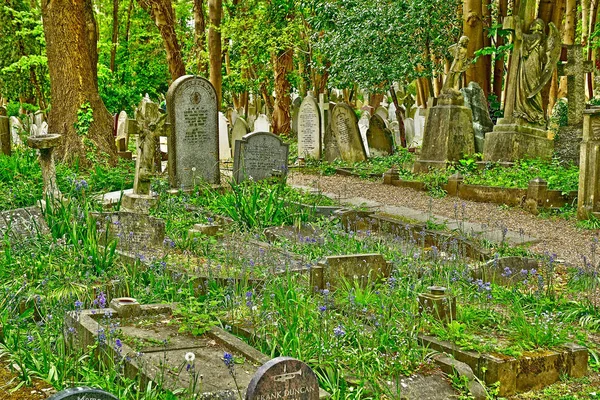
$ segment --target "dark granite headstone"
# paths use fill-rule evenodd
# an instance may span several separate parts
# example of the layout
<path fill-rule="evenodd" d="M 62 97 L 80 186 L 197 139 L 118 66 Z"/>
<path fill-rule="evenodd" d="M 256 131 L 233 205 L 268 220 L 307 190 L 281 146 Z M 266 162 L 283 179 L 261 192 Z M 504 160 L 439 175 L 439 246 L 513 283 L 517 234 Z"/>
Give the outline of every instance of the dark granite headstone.
<path fill-rule="evenodd" d="M 79 387 L 77 388 L 73 388 L 67 389 L 53 395 L 46 400 L 119 400 L 118 398 L 111 394 L 102 390 L 85 387 Z"/>
<path fill-rule="evenodd" d="M 187 75 L 179 78 L 172 83 L 167 94 L 167 106 L 171 128 L 171 133 L 168 137 L 168 143 L 169 159 L 168 164 L 170 183 L 172 188 L 193 188 L 199 176 L 209 183 L 216 184 L 220 183 L 219 153 L 218 108 L 216 92 L 211 83 L 205 79 L 195 76 Z"/>
<path fill-rule="evenodd" d="M 300 361 L 289 357 L 279 357 L 271 360 L 259 368 L 249 384 L 246 394 L 246 400 L 269 400 L 273 399 L 292 400 L 319 400 L 319 387 L 317 378 L 315 374 L 307 365 Z"/>
<path fill-rule="evenodd" d="M 251 179 L 256 181 L 275 176 L 281 177 L 287 174 L 287 165 L 289 149 L 289 145 L 283 142 L 279 137 L 267 132 L 254 132 L 245 136 L 240 140 L 235 142 L 233 174 L 235 182 L 240 182 L 246 179 Z"/>

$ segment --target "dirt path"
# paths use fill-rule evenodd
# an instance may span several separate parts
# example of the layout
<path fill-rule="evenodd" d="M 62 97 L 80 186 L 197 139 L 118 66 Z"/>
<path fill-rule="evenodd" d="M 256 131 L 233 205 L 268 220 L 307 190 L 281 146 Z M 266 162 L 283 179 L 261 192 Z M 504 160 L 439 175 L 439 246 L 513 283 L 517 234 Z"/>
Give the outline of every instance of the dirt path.
<path fill-rule="evenodd" d="M 582 230 L 576 227 L 575 221 L 569 221 L 559 218 L 545 219 L 531 214 L 521 208 L 509 208 L 495 204 L 466 201 L 453 197 L 447 197 L 439 199 L 432 198 L 425 192 L 416 191 L 411 189 L 385 185 L 379 181 L 375 182 L 352 177 L 340 176 L 324 176 L 305 174 L 295 171 L 289 175 L 288 182 L 293 184 L 316 187 L 325 192 L 330 192 L 338 194 L 342 197 L 362 197 L 388 205 L 409 207 L 418 210 L 470 222 L 486 223 L 490 226 L 501 228 L 505 227 L 516 232 L 522 231 L 526 234 L 538 238 L 541 242 L 531 247 L 532 251 L 543 254 L 544 252 L 555 253 L 559 259 L 574 265 L 580 265 L 583 255 L 590 257 L 592 243 L 598 236 L 599 230 Z"/>

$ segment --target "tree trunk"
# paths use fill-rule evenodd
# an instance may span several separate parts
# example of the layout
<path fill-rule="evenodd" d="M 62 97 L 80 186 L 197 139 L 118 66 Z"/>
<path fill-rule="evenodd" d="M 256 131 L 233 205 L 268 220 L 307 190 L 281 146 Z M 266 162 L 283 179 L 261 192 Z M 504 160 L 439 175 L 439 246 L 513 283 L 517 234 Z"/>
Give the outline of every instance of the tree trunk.
<path fill-rule="evenodd" d="M 503 81 L 504 76 L 505 62 L 504 57 L 499 57 L 497 56 L 495 61 L 494 68 L 494 74 L 493 91 L 499 101 L 502 101 Z M 498 24 L 502 24 L 503 18 L 507 16 L 508 6 L 508 0 L 498 0 L 498 4 L 499 16 L 498 14 L 499 21 L 497 21 Z M 501 36 L 497 35 L 496 40 L 496 47 L 504 46 L 504 40 Z"/>
<path fill-rule="evenodd" d="M 118 18 L 119 4 L 119 0 L 113 0 L 113 12 L 112 39 L 110 55 L 110 68 L 112 72 L 115 72 L 116 50 L 117 52 L 118 36 L 119 27 Z"/>
<path fill-rule="evenodd" d="M 482 0 L 464 0 L 463 7 L 463 34 L 469 38 L 468 54 L 473 54 L 484 47 L 484 35 L 482 9 L 483 4 Z M 465 74 L 467 83 L 473 81 L 478 83 L 483 90 L 486 96 L 489 94 L 490 80 L 488 73 L 490 60 L 489 56 L 479 57 L 476 63 L 470 65 Z"/>
<path fill-rule="evenodd" d="M 591 36 L 594 32 L 597 20 L 598 12 L 598 7 L 600 3 L 600 0 L 591 0 L 590 11 L 589 36 Z M 593 78 L 592 73 L 586 73 L 587 80 L 588 96 L 589 99 L 593 98 Z M 593 41 L 589 41 L 587 51 L 588 60 L 590 61 L 593 59 L 592 42 Z"/>
<path fill-rule="evenodd" d="M 170 0 L 137 0 L 141 6 L 154 20 L 164 42 L 171 79 L 173 81 L 181 76 L 185 75 L 185 66 L 183 62 L 181 51 L 175 30 L 175 14 Z"/>
<path fill-rule="evenodd" d="M 583 47 L 587 46 L 589 34 L 590 18 L 590 0 L 582 0 L 582 24 L 581 43 Z"/>
<path fill-rule="evenodd" d="M 577 22 L 577 0 L 566 0 L 565 17 L 565 22 L 562 41 L 564 45 L 571 45 L 575 43 L 575 35 Z M 557 98 L 561 98 L 566 96 L 567 90 L 567 77 L 560 77 L 560 83 L 559 90 L 557 94 Z"/>
<path fill-rule="evenodd" d="M 208 0 L 209 10 L 209 17 L 210 23 L 208 37 L 208 44 L 210 68 L 210 81 L 216 90 L 219 110 L 221 108 L 222 96 L 222 49 L 220 25 L 221 25 L 222 5 L 222 0 Z"/>
<path fill-rule="evenodd" d="M 565 12 L 565 6 L 566 0 L 556 0 L 553 6 L 551 20 L 555 25 L 560 32 L 563 28 L 563 19 Z M 548 116 L 552 113 L 557 100 L 559 80 L 557 70 L 555 70 L 553 76 L 552 80 L 550 84 L 550 89 L 548 95 Z"/>
<path fill-rule="evenodd" d="M 129 41 L 129 37 L 131 20 L 131 16 L 134 6 L 134 0 L 130 0 L 128 8 L 127 17 L 126 28 L 125 37 L 125 41 L 128 42 Z"/>
<path fill-rule="evenodd" d="M 208 72 L 208 66 L 206 62 L 206 24 L 204 8 L 204 0 L 194 0 L 195 43 L 196 49 L 198 74 L 201 75 L 206 76 Z"/>
<path fill-rule="evenodd" d="M 540 0 L 538 11 L 538 18 L 541 18 L 544 22 L 548 23 L 551 19 L 553 14 L 553 9 L 555 5 L 556 0 Z"/>
<path fill-rule="evenodd" d="M 99 96 L 97 84 L 97 28 L 94 17 L 91 0 L 42 0 L 42 12 L 51 87 L 52 107 L 48 118 L 49 132 L 64 134 L 63 145 L 58 148 L 57 157 L 67 161 L 79 160 L 80 164 L 87 166 L 95 162 L 103 162 L 103 157 L 112 162 L 116 162 L 116 147 L 112 133 L 113 119 Z M 93 112 L 93 120 L 88 131 L 78 134 L 75 129 L 78 109 L 88 101 Z M 92 157 L 86 157 L 92 152 Z"/>
<path fill-rule="evenodd" d="M 291 116 L 290 112 L 291 98 L 290 100 L 291 85 L 286 76 L 293 70 L 293 49 L 288 49 L 281 52 L 273 57 L 275 94 L 275 101 L 273 110 L 272 125 L 273 133 L 278 135 L 290 133 L 291 128 Z"/>

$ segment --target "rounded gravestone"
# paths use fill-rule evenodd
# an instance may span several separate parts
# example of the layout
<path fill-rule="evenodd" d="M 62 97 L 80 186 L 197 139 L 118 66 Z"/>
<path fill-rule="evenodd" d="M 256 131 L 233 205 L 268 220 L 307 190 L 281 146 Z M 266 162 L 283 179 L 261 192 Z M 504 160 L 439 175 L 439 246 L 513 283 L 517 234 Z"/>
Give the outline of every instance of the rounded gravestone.
<path fill-rule="evenodd" d="M 319 387 L 317 378 L 313 371 L 304 363 L 298 360 L 287 357 L 279 357 L 271 360 L 259 368 L 249 384 L 246 394 L 246 400 L 284 399 L 291 400 L 319 400 Z"/>
<path fill-rule="evenodd" d="M 302 102 L 298 112 L 298 158 L 305 158 L 309 157 L 315 159 L 321 159 L 321 145 L 322 141 L 321 134 L 321 124 L 319 107 L 315 98 L 309 93 Z"/>
<path fill-rule="evenodd" d="M 336 141 L 341 159 L 348 162 L 354 162 L 365 161 L 367 158 L 364 144 L 361 138 L 356 115 L 351 107 L 344 103 L 338 103 L 333 109 L 331 117 L 331 132 Z"/>
<path fill-rule="evenodd" d="M 102 390 L 85 387 L 79 387 L 77 388 L 73 388 L 67 389 L 53 395 L 46 400 L 119 400 L 118 398 L 111 394 Z"/>

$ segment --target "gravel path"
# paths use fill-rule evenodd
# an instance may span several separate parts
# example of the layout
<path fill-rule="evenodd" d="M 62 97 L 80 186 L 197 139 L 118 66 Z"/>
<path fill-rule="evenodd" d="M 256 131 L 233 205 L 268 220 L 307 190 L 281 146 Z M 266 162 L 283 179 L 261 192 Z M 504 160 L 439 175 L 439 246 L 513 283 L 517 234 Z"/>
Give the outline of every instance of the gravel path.
<path fill-rule="evenodd" d="M 431 198 L 427 193 L 352 177 L 340 176 L 322 176 L 302 173 L 295 170 L 288 178 L 288 183 L 316 187 L 325 192 L 331 192 L 339 194 L 343 197 L 362 197 L 388 205 L 403 206 L 455 219 L 456 212 L 458 212 L 458 218 L 470 222 L 486 223 L 490 226 L 505 227 L 512 231 L 519 232 L 521 228 L 525 234 L 533 236 L 541 240 L 539 244 L 534 245 L 530 249 L 537 253 L 549 252 L 557 254 L 559 259 L 571 264 L 580 265 L 582 255 L 590 256 L 592 241 L 598 237 L 599 230 L 582 230 L 576 227 L 575 221 L 568 221 L 559 218 L 545 219 L 531 214 L 519 208 L 509 208 L 489 203 L 480 203 L 462 200 L 456 197 L 447 197 L 439 199 Z"/>

